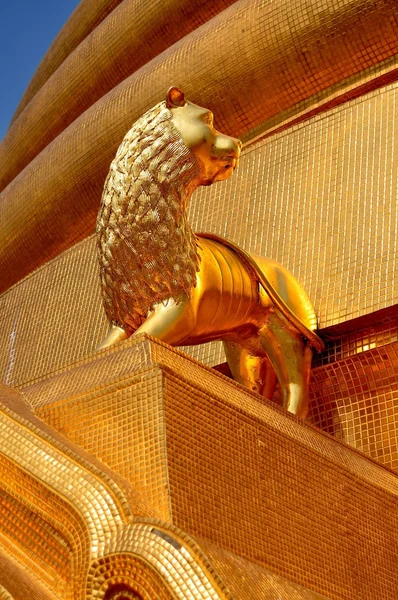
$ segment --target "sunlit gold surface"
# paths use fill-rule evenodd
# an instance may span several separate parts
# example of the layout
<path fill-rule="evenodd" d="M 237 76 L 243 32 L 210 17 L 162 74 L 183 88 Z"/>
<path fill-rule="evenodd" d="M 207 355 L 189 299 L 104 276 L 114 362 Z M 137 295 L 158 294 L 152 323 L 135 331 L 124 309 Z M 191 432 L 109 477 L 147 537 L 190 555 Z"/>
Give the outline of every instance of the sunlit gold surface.
<path fill-rule="evenodd" d="M 171 80 L 183 86 L 192 99 L 215 110 L 220 128 L 225 132 L 250 138 L 298 113 L 302 114 L 337 95 L 344 99 L 344 92 L 361 83 L 372 83 L 379 74 L 395 68 L 394 56 L 397 52 L 396 1 L 390 0 L 381 3 L 362 0 L 286 3 L 257 2 L 241 0 L 184 38 L 118 85 L 78 118 L 31 162 L 3 193 L 0 199 L 0 237 L 2 241 L 0 256 L 1 286 L 2 291 L 39 265 L 92 232 L 101 190 L 108 166 L 123 135 L 134 120 L 158 100 Z M 44 107 L 39 104 L 34 121 L 39 124 Z M 49 92 L 44 105 L 51 106 L 55 98 Z M 43 134 L 36 132 L 29 141 L 29 146 Z M 103 61 L 96 65 L 95 73 L 102 71 Z M 6 153 L 2 165 L 12 158 Z"/>
<path fill-rule="evenodd" d="M 251 253 L 276 259 L 296 274 L 314 302 L 327 343 L 313 368 L 310 418 L 313 424 L 391 467 L 398 470 L 396 261 L 397 133 L 397 3 L 393 0 L 203 1 L 82 0 L 34 76 L 0 151 L 1 181 L 10 183 L 0 196 L 0 290 L 91 233 L 107 168 L 125 131 L 137 117 L 160 99 L 170 80 L 184 87 L 190 98 L 214 110 L 218 126 L 248 142 L 236 175 L 223 185 L 200 188 L 191 201 L 190 216 L 193 229 L 232 239 Z M 94 355 L 94 348 L 106 333 L 95 266 L 94 238 L 82 242 L 0 297 L 0 378 L 24 389 L 25 399 L 8 388 L 0 388 L 1 457 L 0 462 L 0 600 L 143 600 L 166 599 L 291 600 L 295 599 L 396 600 L 397 546 L 397 478 L 391 472 L 280 411 L 277 407 L 154 340 L 132 339 Z M 217 341 L 189 348 L 192 355 L 212 366 L 226 359 Z M 241 258 L 223 245 L 214 247 L 226 265 Z M 26 398 L 56 430 L 33 416 Z M 255 359 L 244 362 L 250 372 L 256 371 Z"/>
<path fill-rule="evenodd" d="M 0 146 L 0 162 L 2 166 L 0 174 L 0 192 L 44 148 L 71 123 L 98 100 L 129 76 L 195 29 L 209 20 L 233 2 L 232 0 L 153 0 L 149 3 L 136 0 L 125 0 L 81 41 L 80 45 L 71 53 L 37 92 L 10 128 Z M 86 23 L 86 15 L 82 15 L 83 7 L 79 5 L 80 23 L 76 28 L 77 14 L 73 18 L 76 30 L 83 34 L 81 22 Z M 58 53 L 55 48 L 49 55 L 53 67 Z M 102 17 L 101 7 L 91 6 L 92 11 L 97 10 Z M 69 45 L 76 35 L 75 31 L 68 39 Z M 71 33 L 71 24 L 66 29 Z M 37 80 L 42 70 L 41 70 L 36 74 Z M 113 0 L 114 5 L 120 3 Z"/>
<path fill-rule="evenodd" d="M 51 597 L 66 600 L 86 600 L 107 598 L 123 589 L 128 594 L 136 593 L 144 600 L 155 600 L 153 598 L 186 600 L 190 597 L 206 600 L 224 600 L 231 598 L 225 586 L 195 541 L 177 528 L 158 520 L 154 511 L 129 484 L 34 416 L 19 394 L 5 386 L 0 386 L 0 425 L 2 441 L 2 454 L 0 464 L 1 497 L 0 582 L 2 581 L 3 551 L 11 558 L 8 567 L 12 569 L 12 560 L 17 563 L 15 575 L 19 577 L 21 568 L 29 571 L 39 584 L 33 588 L 28 574 L 27 584 L 16 589 L 15 600 L 25 599 L 30 591 L 29 600 L 47 600 L 49 591 Z"/>
<path fill-rule="evenodd" d="M 233 596 L 196 541 L 173 524 L 160 521 L 126 482 L 34 416 L 21 396 L 9 388 L 0 385 L 0 427 L 3 441 L 0 465 L 1 496 L 0 577 L 1 600 L 9 600 L 11 592 L 14 600 L 48 600 L 52 598 L 80 600 L 115 598 L 123 591 L 128 599 L 137 596 L 142 600 L 166 599 L 235 600 L 257 596 L 250 594 L 252 578 L 258 578 L 259 570 L 246 561 L 247 594 Z M 279 577 L 260 569 L 267 590 L 289 600 L 290 590 L 303 593 L 303 598 L 320 599 L 319 595 L 286 580 L 283 574 Z M 220 551 L 213 545 L 211 549 L 212 555 L 233 581 L 236 577 L 233 572 L 237 558 L 233 554 Z M 150 408 L 147 418 L 139 424 L 139 429 L 146 432 L 146 450 L 151 448 L 154 422 L 161 428 L 165 418 L 152 413 Z M 108 432 L 120 441 L 107 447 L 111 454 L 118 449 L 123 436 L 118 423 L 110 421 Z M 129 459 L 131 446 L 127 447 L 122 443 L 124 458 Z M 151 398 L 162 400 L 162 390 L 157 398 L 146 387 L 144 395 L 149 391 Z M 131 401 L 120 408 L 130 410 Z M 141 451 L 138 460 L 143 462 L 146 458 Z M 90 436 L 92 441 L 100 441 L 99 436 Z M 239 574 L 234 588 L 239 590 Z M 150 477 L 151 469 L 147 467 L 146 473 Z M 108 350 L 103 356 L 112 357 Z M 9 558 L 3 558 L 4 550 Z"/>
<path fill-rule="evenodd" d="M 95 269 L 95 240 L 92 239 L 45 267 L 9 293 L 0 298 L 1 312 L 3 316 L 2 347 L 4 351 L 0 354 L 1 376 L 21 388 L 38 378 L 46 378 L 52 371 L 61 369 L 93 352 L 96 346 L 106 335 L 107 326 L 101 303 L 97 273 Z M 395 448 L 398 438 L 398 419 L 395 413 L 395 384 L 397 375 L 391 367 L 384 348 L 398 339 L 398 318 L 391 316 L 385 322 L 337 337 L 327 342 L 325 353 L 315 356 L 313 382 L 310 388 L 310 402 L 312 406 L 309 417 L 317 426 L 347 442 L 394 469 L 398 469 L 398 461 Z M 224 362 L 225 358 L 215 342 L 185 349 L 192 355 L 210 365 Z M 377 349 L 377 360 L 368 371 L 378 378 L 362 382 L 361 355 L 371 349 Z M 336 373 L 345 373 L 349 379 L 351 370 L 359 366 L 358 382 L 355 388 L 343 379 L 335 376 L 333 364 L 356 355 L 359 359 L 349 363 L 350 367 L 341 362 L 336 367 Z M 67 323 L 66 331 L 53 325 L 59 322 Z M 36 315 L 38 301 L 42 309 L 40 320 Z M 331 365 L 327 370 L 317 369 L 323 365 Z M 101 369 L 96 376 L 101 380 Z M 131 366 L 139 369 L 140 363 Z M 356 389 L 361 390 L 358 398 Z"/>
<path fill-rule="evenodd" d="M 181 89 L 171 87 L 165 100 L 143 115 L 126 135 L 112 163 L 105 185 L 97 222 L 100 273 L 105 310 L 110 323 L 109 334 L 99 347 L 104 348 L 133 334 L 146 333 L 174 346 L 198 344 L 206 341 L 223 340 L 229 365 L 236 380 L 263 395 L 271 397 L 276 376 L 281 386 L 284 408 L 305 418 L 308 409 L 308 386 L 313 346 L 323 350 L 323 344 L 312 331 L 317 327 L 313 306 L 293 275 L 276 262 L 246 254 L 236 246 L 214 235 L 195 237 L 187 220 L 187 208 L 192 193 L 199 185 L 206 186 L 229 178 L 239 161 L 241 142 L 214 130 L 212 112 L 187 101 Z"/>
<path fill-rule="evenodd" d="M 9 593 L 4 587 L 0 585 L 0 599 L 3 600 L 13 600 L 13 597 Z"/>
<path fill-rule="evenodd" d="M 394 474 L 348 447 L 341 444 L 241 387 L 155 340 L 131 339 L 107 349 L 54 377 L 25 390 L 25 397 L 36 406 L 36 412 L 110 467 L 126 477 L 151 500 L 163 497 L 170 508 L 170 520 L 189 534 L 207 541 L 238 589 L 242 572 L 238 570 L 239 558 L 228 558 L 228 552 L 247 561 L 254 561 L 268 571 L 332 599 L 356 598 L 362 594 L 374 600 L 394 599 L 397 563 L 395 531 L 397 516 L 398 480 Z M 258 599 L 258 588 L 247 579 L 247 593 L 236 597 Z M 276 590 L 281 582 L 263 573 L 264 580 Z M 254 567 L 243 571 L 246 577 L 260 578 Z M 164 460 L 163 474 L 154 459 L 156 455 Z M 360 578 L 351 577 L 354 571 L 362 574 Z M 103 389 L 98 390 L 99 378 Z"/>
<path fill-rule="evenodd" d="M 397 286 L 396 181 L 391 175 L 398 167 L 394 141 L 398 134 L 396 114 L 397 86 L 392 85 L 336 108 L 322 118 L 318 117 L 243 149 L 238 169 L 228 181 L 212 186 L 199 188 L 193 195 L 189 209 L 189 219 L 195 231 L 210 231 L 232 239 L 255 255 L 267 256 L 280 262 L 295 274 L 310 296 L 319 317 L 321 331 L 394 306 Z M 101 305 L 96 264 L 95 240 L 91 238 L 73 248 L 0 297 L 1 329 L 0 377 L 11 384 L 19 386 L 90 354 L 106 335 L 106 323 Z M 210 365 L 226 362 L 220 343 L 211 343 L 190 350 L 193 356 Z M 309 168 L 315 157 L 319 158 L 316 170 Z M 383 193 L 380 197 L 379 182 L 383 182 Z"/>

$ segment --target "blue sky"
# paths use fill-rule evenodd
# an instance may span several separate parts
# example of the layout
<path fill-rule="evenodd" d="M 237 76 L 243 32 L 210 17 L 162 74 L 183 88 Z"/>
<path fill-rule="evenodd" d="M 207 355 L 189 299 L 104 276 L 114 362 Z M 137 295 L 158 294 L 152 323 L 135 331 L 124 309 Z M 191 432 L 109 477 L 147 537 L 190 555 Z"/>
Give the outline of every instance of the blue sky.
<path fill-rule="evenodd" d="M 3 137 L 17 106 L 27 86 L 42 58 L 62 27 L 78 4 L 79 0 L 10 0 L 2 2 L 0 13 L 0 64 L 2 75 L 2 82 L 0 92 L 0 141 Z"/>

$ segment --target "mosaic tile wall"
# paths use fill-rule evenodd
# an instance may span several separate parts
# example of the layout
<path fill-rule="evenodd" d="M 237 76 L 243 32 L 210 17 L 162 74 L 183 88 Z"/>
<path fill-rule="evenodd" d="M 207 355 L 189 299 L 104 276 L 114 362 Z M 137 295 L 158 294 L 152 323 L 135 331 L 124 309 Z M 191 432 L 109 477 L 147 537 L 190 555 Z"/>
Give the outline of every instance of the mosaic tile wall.
<path fill-rule="evenodd" d="M 170 85 L 177 84 L 184 88 L 189 98 L 214 110 L 221 130 L 247 140 L 290 118 L 321 107 L 337 97 L 344 101 L 355 87 L 380 85 L 378 78 L 389 73 L 394 78 L 398 48 L 397 22 L 398 8 L 395 0 L 304 0 L 276 2 L 257 0 L 239 0 L 155 57 L 116 85 L 115 75 L 120 63 L 130 64 L 129 56 L 136 53 L 130 46 L 133 37 L 126 29 L 130 19 L 116 18 L 131 3 L 125 0 L 92 32 L 92 45 L 84 40 L 58 69 L 66 69 L 60 85 L 53 85 L 58 76 L 56 71 L 41 88 L 15 122 L 0 149 L 3 179 L 10 182 L 0 195 L 0 291 L 4 290 L 34 269 L 92 232 L 103 185 L 109 165 L 121 140 L 133 121 L 162 99 Z M 157 20 L 162 14 L 164 2 L 142 3 L 143 12 Z M 134 20 L 133 33 L 141 33 L 142 21 Z M 88 108 L 84 101 L 88 97 L 100 99 Z M 15 177 L 27 158 L 31 158 L 35 158 Z M 82 82 L 83 90 L 72 86 L 78 80 Z M 88 59 L 95 47 L 95 64 Z M 387 134 L 395 121 L 386 121 Z M 218 7 L 224 6 L 227 0 L 217 0 Z M 77 109 L 66 117 L 69 106 Z M 81 62 L 73 57 L 81 51 Z M 117 20 L 121 29 L 112 29 Z M 82 100 L 75 107 L 77 95 Z M 60 128 L 69 123 L 59 136 Z M 202 24 L 193 17 L 194 25 Z"/>
<path fill-rule="evenodd" d="M 393 600 L 396 592 L 397 544 L 396 535 L 398 480 L 392 473 L 343 444 L 339 444 L 314 428 L 275 408 L 268 401 L 258 402 L 257 396 L 159 343 L 151 340 L 125 342 L 119 349 L 108 349 L 97 357 L 25 391 L 27 399 L 35 400 L 37 413 L 49 424 L 61 429 L 68 437 L 120 472 L 126 468 L 118 458 L 118 446 L 129 449 L 125 460 L 138 467 L 130 473 L 133 485 L 147 484 L 147 493 L 159 499 L 161 494 L 169 499 L 173 523 L 191 535 L 197 536 L 288 579 L 335 600 L 361 598 Z M 122 377 L 136 362 L 136 353 L 147 368 L 134 380 Z M 151 460 L 154 454 L 167 456 L 167 480 L 159 473 L 158 462 Z M 98 392 L 98 372 L 102 372 L 102 388 L 99 402 L 94 402 Z M 98 421 L 102 418 L 109 425 L 95 436 Z M 167 441 L 163 446 L 158 443 L 160 431 Z M 130 441 L 139 438 L 140 451 Z"/>
<path fill-rule="evenodd" d="M 278 260 L 290 269 L 303 284 L 314 304 L 322 330 L 395 305 L 397 284 L 397 166 L 398 156 L 395 141 L 398 136 L 396 110 L 398 83 L 373 92 L 246 148 L 237 171 L 230 180 L 197 191 L 191 202 L 191 220 L 195 230 L 210 231 L 229 237 L 251 251 Z M 3 351 L 0 356 L 0 376 L 5 382 L 18 386 L 90 354 L 106 333 L 106 325 L 99 296 L 94 239 L 87 239 L 39 270 L 0 297 L 0 338 Z M 189 350 L 193 356 L 211 366 L 225 361 L 220 345 L 215 343 Z M 329 362 L 368 346 L 360 341 L 348 351 L 347 340 L 345 350 L 340 350 L 337 341 L 329 344 L 326 356 L 315 360 Z M 396 323 L 391 322 L 388 335 L 391 342 L 396 334 Z M 381 334 L 372 343 L 380 344 L 387 333 Z"/>
<path fill-rule="evenodd" d="M 309 421 L 318 427 L 398 472 L 398 341 L 385 345 L 313 370 L 311 384 Z"/>
<path fill-rule="evenodd" d="M 99 295 L 93 237 L 69 248 L 92 232 L 104 178 L 114 152 L 130 122 L 162 98 L 169 84 L 180 84 L 192 99 L 215 110 L 219 128 L 248 142 L 238 172 L 228 183 L 200 190 L 192 201 L 191 216 L 194 228 L 226 235 L 253 252 L 278 259 L 297 275 L 313 300 L 328 341 L 325 352 L 314 360 L 309 421 L 398 472 L 398 422 L 397 217 L 397 94 L 398 10 L 396 0 L 303 0 L 278 2 L 258 0 L 155 0 L 149 3 L 126 0 L 83 0 L 47 54 L 24 97 L 0 150 L 0 290 L 5 289 L 48 259 L 53 260 L 0 296 L 0 379 L 24 390 L 23 411 L 28 412 L 27 401 L 54 427 L 55 452 L 33 414 L 31 424 L 9 410 L 15 392 L 0 388 L 6 406 L 0 409 L 2 439 L 0 516 L 3 524 L 0 545 L 58 596 L 170 598 L 230 599 L 229 592 L 195 544 L 182 530 L 155 528 L 150 517 L 134 523 L 137 514 L 157 514 L 199 538 L 238 596 L 255 598 L 267 588 L 270 598 L 317 597 L 322 593 L 333 599 L 396 600 L 398 479 L 391 472 L 218 375 L 154 341 L 131 340 L 95 356 L 92 352 L 107 330 Z M 0 550 L 0 598 L 47 597 L 47 593 L 18 590 Z M 225 360 L 219 343 L 187 350 L 206 364 L 215 365 Z M 60 440 L 59 431 L 105 462 L 90 465 Z M 354 331 L 341 334 L 362 317 L 369 319 Z M 239 582 L 238 568 L 245 569 L 245 583 Z M 113 482 L 108 466 L 118 472 Z"/>
<path fill-rule="evenodd" d="M 2 491 L 0 517 L 2 525 L 0 539 L 0 582 L 15 595 L 15 600 L 45 600 L 49 597 L 67 600 L 120 599 L 121 588 L 124 598 L 179 600 L 232 600 L 223 582 L 194 540 L 176 527 L 153 516 L 153 510 L 127 481 L 65 438 L 27 410 L 23 397 L 8 386 L 0 385 L 0 426 L 3 443 L 0 464 L 0 480 Z M 44 587 L 50 594 L 42 593 Z M 113 442 L 112 451 L 118 446 Z"/>

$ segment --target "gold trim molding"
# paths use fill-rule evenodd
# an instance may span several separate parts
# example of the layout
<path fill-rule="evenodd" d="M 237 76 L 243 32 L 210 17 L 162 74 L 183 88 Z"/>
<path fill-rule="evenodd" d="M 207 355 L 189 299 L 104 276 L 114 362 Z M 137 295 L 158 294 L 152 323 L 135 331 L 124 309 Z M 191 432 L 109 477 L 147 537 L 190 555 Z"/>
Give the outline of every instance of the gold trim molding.
<path fill-rule="evenodd" d="M 109 597 L 111 586 L 127 585 L 134 591 L 135 581 L 128 567 L 125 576 L 118 576 L 119 568 L 138 560 L 144 567 L 140 571 L 146 582 L 152 569 L 156 574 L 156 578 L 170 588 L 169 598 L 185 598 L 183 589 L 188 588 L 195 598 L 206 600 L 231 598 L 225 587 L 196 544 L 185 534 L 157 519 L 140 517 L 141 508 L 131 502 L 136 495 L 124 481 L 125 490 L 102 471 L 82 457 L 85 453 L 69 442 L 54 432 L 57 441 L 50 435 L 51 429 L 31 414 L 28 421 L 1 403 L 0 408 L 0 433 L 2 441 L 2 460 L 0 464 L 1 486 L 10 499 L 7 509 L 12 518 L 3 523 L 0 547 L 11 558 L 34 574 L 38 581 L 59 599 L 89 599 Z M 19 406 L 26 417 L 30 413 L 16 392 L 2 385 L 1 392 Z M 72 562 L 65 572 L 58 564 L 62 547 L 69 548 L 64 558 Z M 14 529 L 25 531 L 24 535 L 13 534 Z M 144 600 L 153 600 L 151 595 L 143 595 Z"/>

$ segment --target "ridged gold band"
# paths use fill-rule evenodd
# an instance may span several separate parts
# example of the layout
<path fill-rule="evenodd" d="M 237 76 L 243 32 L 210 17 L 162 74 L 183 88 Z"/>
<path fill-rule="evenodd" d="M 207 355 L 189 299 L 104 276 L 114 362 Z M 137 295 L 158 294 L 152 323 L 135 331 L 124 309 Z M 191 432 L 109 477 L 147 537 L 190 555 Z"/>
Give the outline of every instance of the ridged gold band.
<path fill-rule="evenodd" d="M 392 0 L 381 3 L 370 3 L 359 0 L 333 1 L 324 6 L 315 1 L 291 5 L 286 3 L 273 4 L 241 0 L 180 41 L 125 80 L 78 118 L 28 165 L 0 196 L 0 238 L 5 241 L 0 246 L 1 291 L 6 289 L 33 269 L 92 232 L 104 180 L 111 160 L 124 134 L 134 120 L 161 99 L 172 82 L 184 88 L 189 98 L 215 111 L 219 128 L 228 134 L 243 135 L 276 114 L 315 95 L 319 92 L 394 55 L 398 50 L 396 20 L 398 7 Z"/>

